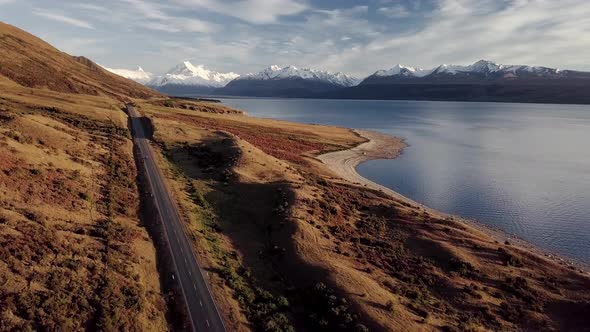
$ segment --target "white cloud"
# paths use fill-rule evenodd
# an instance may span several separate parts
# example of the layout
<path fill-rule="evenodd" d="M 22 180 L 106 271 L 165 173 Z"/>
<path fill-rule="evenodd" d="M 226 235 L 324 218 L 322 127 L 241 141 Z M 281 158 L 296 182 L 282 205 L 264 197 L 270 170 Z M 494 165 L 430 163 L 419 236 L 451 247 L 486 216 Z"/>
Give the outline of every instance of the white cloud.
<path fill-rule="evenodd" d="M 135 12 L 139 13 L 139 21 L 138 25 L 149 29 L 170 32 L 210 32 L 214 30 L 214 24 L 198 19 L 167 14 L 167 10 L 171 9 L 180 9 L 143 0 L 124 0 L 124 2 L 130 5 Z M 134 18 L 130 17 L 129 20 L 137 20 L 137 17 Z"/>
<path fill-rule="evenodd" d="M 109 11 L 107 8 L 100 6 L 92 4 L 86 3 L 73 3 L 69 5 L 73 8 L 98 12 L 104 13 Z"/>
<path fill-rule="evenodd" d="M 258 24 L 273 23 L 277 22 L 281 16 L 296 15 L 310 8 L 305 2 L 294 0 L 238 0 L 234 1 L 206 0 L 176 0 L 177 3 L 199 8 L 203 8 L 209 11 L 214 12 L 233 17 L 238 18 L 247 22 Z"/>
<path fill-rule="evenodd" d="M 0 5 L 3 5 L 13 3 L 16 1 L 14 0 L 0 0 Z"/>
<path fill-rule="evenodd" d="M 367 41 L 356 48 L 326 55 L 326 61 L 336 62 L 341 66 L 355 72 L 365 71 L 369 73 L 379 68 L 389 68 L 398 63 L 406 63 L 423 67 L 429 67 L 444 63 L 466 64 L 482 58 L 510 64 L 521 64 L 544 65 L 564 68 L 580 66 L 580 59 L 588 59 L 590 55 L 590 22 L 590 3 L 584 0 L 564 0 L 558 1 L 536 0 L 439 0 L 435 11 L 430 13 L 423 25 L 411 31 L 402 33 L 388 32 L 374 38 L 368 37 Z"/>
<path fill-rule="evenodd" d="M 167 20 L 171 17 L 163 11 L 158 4 L 142 0 L 122 0 L 132 6 L 133 10 L 137 13 L 141 14 L 144 18 L 163 20 Z"/>
<path fill-rule="evenodd" d="M 590 3 L 586 0 L 436 0 L 405 2 L 405 7 L 400 7 L 400 0 L 372 1 L 377 7 L 376 13 L 364 5 L 327 10 L 314 7 L 310 1 L 286 0 L 173 0 L 159 2 L 155 0 L 105 0 L 99 4 L 88 0 L 79 0 L 66 6 L 53 0 L 54 6 L 43 10 L 38 9 L 32 14 L 76 26 L 86 28 L 101 27 L 94 37 L 105 39 L 94 47 L 76 47 L 76 53 L 101 56 L 104 63 L 133 66 L 138 59 L 155 72 L 163 71 L 184 58 L 226 71 L 246 72 L 259 70 L 273 63 L 277 63 L 347 72 L 360 76 L 401 63 L 429 68 L 442 63 L 466 64 L 482 58 L 509 64 L 526 64 L 578 69 L 590 69 L 590 47 Z M 87 31 L 72 28 L 71 38 L 87 38 Z M 383 16 L 400 17 L 408 14 L 412 17 L 404 20 L 387 19 Z M 125 55 L 111 50 L 115 48 L 127 47 Z M 55 35 L 53 39 L 62 40 L 60 46 L 68 41 L 61 35 Z M 40 26 L 48 23 L 38 19 Z"/>
<path fill-rule="evenodd" d="M 377 9 L 377 13 L 391 18 L 399 18 L 406 17 L 410 15 L 410 13 L 406 7 L 400 4 L 388 7 L 381 7 Z"/>
<path fill-rule="evenodd" d="M 75 26 L 88 29 L 95 29 L 89 22 L 67 16 L 61 13 L 36 8 L 33 12 L 34 15 L 46 18 L 55 21 Z"/>

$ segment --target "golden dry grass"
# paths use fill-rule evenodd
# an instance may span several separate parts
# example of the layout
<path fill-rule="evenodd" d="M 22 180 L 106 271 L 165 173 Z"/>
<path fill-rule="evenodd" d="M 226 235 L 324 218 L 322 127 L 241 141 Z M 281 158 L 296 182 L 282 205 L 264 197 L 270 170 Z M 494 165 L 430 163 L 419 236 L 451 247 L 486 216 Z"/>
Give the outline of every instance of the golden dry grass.
<path fill-rule="evenodd" d="M 13 26 L 0 22 L 0 76 L 4 76 L 24 86 L 61 92 L 80 94 L 109 96 L 119 100 L 126 100 L 130 98 L 144 98 L 161 96 L 161 94 L 132 81 L 108 72 L 84 57 L 73 57 L 60 51 L 38 38 Z"/>
<path fill-rule="evenodd" d="M 195 235 L 197 248 L 214 276 L 216 293 L 234 327 L 241 329 L 262 329 L 270 327 L 260 323 L 288 318 L 285 326 L 304 327 L 311 330 L 362 330 L 364 324 L 372 330 L 394 331 L 421 330 L 578 330 L 589 326 L 590 302 L 590 280 L 588 275 L 547 259 L 516 245 L 503 243 L 465 224 L 430 213 L 408 202 L 343 182 L 312 157 L 319 152 L 347 148 L 363 141 L 347 129 L 298 124 L 233 115 L 220 115 L 141 104 L 142 111 L 153 120 L 158 140 L 167 159 L 161 161 L 171 169 L 170 178 Z M 285 296 L 291 305 L 267 316 L 255 311 L 266 303 L 255 296 L 256 301 L 227 301 L 228 293 L 238 299 L 260 286 L 275 298 Z M 246 325 L 240 310 L 252 325 Z"/>
<path fill-rule="evenodd" d="M 22 87 L 0 79 L 0 245 L 0 330 L 48 330 L 53 331 L 86 329 L 154 331 L 166 330 L 165 307 L 156 267 L 156 256 L 154 247 L 146 231 L 139 223 L 137 212 L 138 202 L 131 142 L 128 137 L 125 115 L 119 110 L 115 101 L 107 98 L 59 93 Z"/>
<path fill-rule="evenodd" d="M 131 81 L 107 72 L 86 58 L 68 56 L 39 39 L 15 27 L 0 22 L 0 331 L 38 330 L 57 331 L 83 330 L 126 331 L 167 331 L 166 308 L 156 267 L 156 255 L 153 243 L 139 221 L 136 173 L 126 115 L 121 110 L 122 102 L 136 98 L 162 98 L 160 94 Z"/>

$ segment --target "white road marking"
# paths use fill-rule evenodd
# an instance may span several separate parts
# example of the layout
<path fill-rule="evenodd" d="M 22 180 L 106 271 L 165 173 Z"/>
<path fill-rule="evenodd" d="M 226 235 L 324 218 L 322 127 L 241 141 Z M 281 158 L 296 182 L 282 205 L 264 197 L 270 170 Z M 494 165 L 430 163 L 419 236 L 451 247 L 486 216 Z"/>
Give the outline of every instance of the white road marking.
<path fill-rule="evenodd" d="M 146 138 L 141 138 L 135 137 L 134 141 L 136 142 L 139 149 L 139 154 L 144 160 L 143 168 L 145 169 L 148 180 L 150 183 L 151 190 L 155 201 L 163 205 L 163 211 L 158 209 L 161 221 L 164 225 L 164 229 L 168 231 L 172 229 L 176 241 L 180 244 L 184 241 L 178 236 L 179 232 L 186 236 L 184 230 L 180 229 L 178 233 L 173 225 L 177 223 L 172 215 L 168 221 L 163 216 L 163 212 L 171 212 L 168 205 L 171 203 L 166 189 L 161 187 L 163 182 L 159 173 L 157 164 L 155 162 L 150 141 Z M 133 128 L 136 132 L 136 136 L 144 136 L 145 133 L 139 122 L 139 114 L 132 106 L 128 106 L 129 113 L 134 119 L 133 124 Z M 188 261 L 185 255 L 182 245 L 178 246 L 183 256 L 184 263 L 188 265 Z M 209 329 L 212 327 L 207 319 L 205 319 L 206 324 Z M 194 291 L 199 292 L 195 282 L 193 283 Z M 204 305 L 199 298 L 199 305 L 204 309 Z M 195 257 L 191 257 L 191 265 L 197 262 L 192 259 Z M 195 327 L 193 318 L 191 315 L 191 324 Z M 200 268 L 197 263 L 197 267 L 201 273 L 203 272 Z M 190 270 L 188 272 L 189 276 L 193 276 Z M 217 324 L 217 319 L 212 317 L 215 321 Z M 209 276 L 209 271 L 206 275 Z M 219 314 L 216 309 L 217 315 Z"/>

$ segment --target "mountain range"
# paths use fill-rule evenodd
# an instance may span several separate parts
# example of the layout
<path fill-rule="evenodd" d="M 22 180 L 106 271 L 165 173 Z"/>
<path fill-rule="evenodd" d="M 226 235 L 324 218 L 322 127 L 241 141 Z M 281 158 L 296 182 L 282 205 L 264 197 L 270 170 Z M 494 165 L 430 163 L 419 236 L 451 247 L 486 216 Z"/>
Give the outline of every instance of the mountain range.
<path fill-rule="evenodd" d="M 146 80 L 147 73 L 140 68 L 136 71 L 109 70 L 165 93 L 176 95 L 193 95 L 197 94 L 227 96 L 272 97 L 302 97 L 356 99 L 402 99 L 435 100 L 498 101 L 527 102 L 567 103 L 590 103 L 590 96 L 584 91 L 590 83 L 590 73 L 537 66 L 499 64 L 491 61 L 481 60 L 469 65 L 441 65 L 434 68 L 426 69 L 404 65 L 397 65 L 389 69 L 378 70 L 362 80 L 346 74 L 306 68 L 301 69 L 294 66 L 271 66 L 257 73 L 241 76 L 235 73 L 221 73 L 207 69 L 202 65 L 194 65 L 186 60 L 165 74 Z"/>
<path fill-rule="evenodd" d="M 228 82 L 240 76 L 232 72 L 224 73 L 213 71 L 206 68 L 202 65 L 194 65 L 188 61 L 184 61 L 173 68 L 163 75 L 154 77 L 145 84 L 164 93 L 181 95 L 186 94 L 209 94 L 217 88 L 224 87 Z"/>
<path fill-rule="evenodd" d="M 481 60 L 466 66 L 444 64 L 431 69 L 424 69 L 401 65 L 398 65 L 388 70 L 380 70 L 371 75 L 363 80 L 360 84 L 384 84 L 405 82 L 420 83 L 447 83 L 451 84 L 464 83 L 477 83 L 539 79 L 562 79 L 566 78 L 575 79 L 590 79 L 590 73 L 563 70 L 545 67 L 520 65 L 504 65 L 489 61 Z"/>
<path fill-rule="evenodd" d="M 357 85 L 359 81 L 357 78 L 339 72 L 334 73 L 306 68 L 301 69 L 294 66 L 288 66 L 282 67 L 273 65 L 255 74 L 250 74 L 236 78 L 228 83 L 225 87 L 215 90 L 214 93 L 220 95 L 245 96 L 270 97 L 310 97 L 319 94 Z"/>
<path fill-rule="evenodd" d="M 575 103 L 586 104 L 590 103 L 590 96 L 587 92 L 587 88 L 590 84 L 590 73 L 586 72 L 567 70 L 536 66 L 518 65 L 504 65 L 489 61 L 481 60 L 466 66 L 444 64 L 431 69 L 421 69 L 408 66 L 398 65 L 388 70 L 380 70 L 366 78 L 357 86 L 343 89 L 318 97 L 325 98 L 354 99 L 382 99 L 472 101 L 507 102 L 564 103 Z"/>
<path fill-rule="evenodd" d="M 132 80 L 145 85 L 153 78 L 153 74 L 149 72 L 144 71 L 142 67 L 138 66 L 136 70 L 122 69 L 106 68 L 108 67 L 100 66 L 104 69 L 110 72 L 118 75 Z"/>

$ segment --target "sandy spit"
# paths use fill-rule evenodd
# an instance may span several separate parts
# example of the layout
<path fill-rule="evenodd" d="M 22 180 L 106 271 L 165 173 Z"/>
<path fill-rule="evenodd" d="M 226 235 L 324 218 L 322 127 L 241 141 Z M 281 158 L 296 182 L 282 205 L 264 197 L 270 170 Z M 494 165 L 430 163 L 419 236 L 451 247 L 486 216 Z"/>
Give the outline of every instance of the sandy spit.
<path fill-rule="evenodd" d="M 386 187 L 361 176 L 356 169 L 359 164 L 365 161 L 379 159 L 393 159 L 399 156 L 407 145 L 403 139 L 376 132 L 364 130 L 353 130 L 356 134 L 368 140 L 367 141 L 351 149 L 326 153 L 316 157 L 338 176 L 351 183 L 382 192 L 396 199 L 415 205 L 428 212 L 441 218 L 449 218 L 463 223 L 477 230 L 490 236 L 500 242 L 509 241 L 514 245 L 535 252 L 540 255 L 564 265 L 571 266 L 590 274 L 590 265 L 576 261 L 566 257 L 538 247 L 518 237 L 491 226 L 485 225 L 475 220 L 467 219 L 451 215 L 435 210 L 408 198 Z"/>
<path fill-rule="evenodd" d="M 325 164 L 336 174 L 345 180 L 358 185 L 383 192 L 399 200 L 402 200 L 421 207 L 430 211 L 435 212 L 421 204 L 414 201 L 386 187 L 372 181 L 362 176 L 357 172 L 356 167 L 361 163 L 365 161 L 379 159 L 393 159 L 399 156 L 407 145 L 403 139 L 376 132 L 364 130 L 353 130 L 356 134 L 368 140 L 367 141 L 351 149 L 331 152 L 317 156 L 317 158 Z"/>

